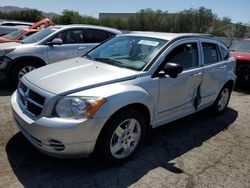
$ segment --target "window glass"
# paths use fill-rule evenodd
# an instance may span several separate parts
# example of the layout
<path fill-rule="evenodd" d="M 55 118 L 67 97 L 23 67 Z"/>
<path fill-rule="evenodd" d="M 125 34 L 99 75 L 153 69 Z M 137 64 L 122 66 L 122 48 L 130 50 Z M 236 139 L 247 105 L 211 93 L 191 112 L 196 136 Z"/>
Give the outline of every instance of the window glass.
<path fill-rule="evenodd" d="M 92 29 L 89 29 L 85 31 L 84 42 L 85 43 L 100 43 L 107 39 L 109 37 L 105 34 L 107 33 L 104 31 Z"/>
<path fill-rule="evenodd" d="M 192 67 L 196 67 L 199 65 L 198 62 L 198 52 L 197 43 L 186 43 L 177 47 L 168 54 L 167 58 L 167 62 L 170 62 L 179 64 L 185 69 L 191 68 Z"/>
<path fill-rule="evenodd" d="M 35 33 L 37 32 L 30 32 L 28 33 L 27 33 L 20 38 L 19 40 L 22 40 L 26 38 Z"/>
<path fill-rule="evenodd" d="M 22 43 L 35 43 L 40 41 L 51 34 L 55 32 L 59 29 L 61 28 L 58 27 L 51 27 L 44 29 L 38 32 L 37 32 L 29 37 L 28 37 L 23 40 L 22 39 Z"/>
<path fill-rule="evenodd" d="M 219 60 L 219 55 L 217 45 L 212 43 L 202 43 L 203 52 L 204 56 L 204 64 L 208 64 L 218 62 Z"/>
<path fill-rule="evenodd" d="M 88 53 L 86 57 L 99 61 L 120 67 L 124 67 L 136 70 L 140 70 L 156 56 L 162 48 L 167 42 L 167 41 L 160 39 L 146 37 L 130 36 L 117 36 L 104 43 Z"/>
<path fill-rule="evenodd" d="M 10 32 L 9 34 L 2 36 L 5 38 L 10 39 L 14 39 L 18 37 L 24 33 L 25 33 L 25 30 L 18 30 L 16 31 Z"/>
<path fill-rule="evenodd" d="M 222 56 L 223 60 L 227 60 L 229 57 L 229 52 L 226 48 L 221 46 L 220 48 L 222 53 Z"/>
<path fill-rule="evenodd" d="M 63 44 L 67 44 L 82 43 L 83 41 L 83 31 L 81 30 L 69 30 L 64 32 L 63 32 L 56 36 L 55 38 L 59 38 L 62 39 L 63 43 Z"/>

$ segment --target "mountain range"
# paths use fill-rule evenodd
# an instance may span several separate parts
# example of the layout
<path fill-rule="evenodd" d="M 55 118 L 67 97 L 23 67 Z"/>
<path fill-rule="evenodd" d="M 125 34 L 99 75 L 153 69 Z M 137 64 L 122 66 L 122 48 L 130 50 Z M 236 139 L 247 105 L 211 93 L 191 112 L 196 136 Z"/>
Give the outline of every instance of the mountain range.
<path fill-rule="evenodd" d="M 30 8 L 25 7 L 23 8 L 15 6 L 3 6 L 1 7 L 0 5 L 0 12 L 7 13 L 15 11 L 17 12 L 27 10 L 33 10 Z M 49 18 L 53 18 L 54 16 L 58 16 L 59 14 L 52 12 L 47 12 L 49 13 L 41 11 L 44 16 Z"/>

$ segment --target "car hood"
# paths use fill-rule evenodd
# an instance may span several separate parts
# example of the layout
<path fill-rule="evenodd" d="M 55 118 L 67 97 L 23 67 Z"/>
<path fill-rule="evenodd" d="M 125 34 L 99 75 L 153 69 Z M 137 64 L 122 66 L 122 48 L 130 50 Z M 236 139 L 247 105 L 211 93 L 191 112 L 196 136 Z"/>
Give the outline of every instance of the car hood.
<path fill-rule="evenodd" d="M 125 68 L 121 68 L 103 63 L 98 62 L 84 58 L 74 58 L 49 65 L 42 67 L 31 72 L 25 75 L 24 79 L 46 91 L 56 94 L 64 95 L 104 85 L 123 81 L 136 78 L 137 74 L 137 71 L 131 70 Z"/>
<path fill-rule="evenodd" d="M 235 52 L 231 51 L 230 53 L 232 57 L 233 56 L 235 59 L 240 60 L 250 61 L 250 52 Z"/>

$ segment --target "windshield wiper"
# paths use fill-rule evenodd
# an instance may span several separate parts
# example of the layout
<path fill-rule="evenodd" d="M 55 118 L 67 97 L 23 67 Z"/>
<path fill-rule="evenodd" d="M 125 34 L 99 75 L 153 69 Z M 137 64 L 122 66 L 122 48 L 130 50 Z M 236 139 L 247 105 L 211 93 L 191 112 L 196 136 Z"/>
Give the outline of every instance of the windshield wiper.
<path fill-rule="evenodd" d="M 97 57 L 93 59 L 95 59 L 95 60 L 108 63 L 119 67 L 124 68 L 124 67 L 121 63 L 121 62 L 108 58 L 104 57 Z"/>

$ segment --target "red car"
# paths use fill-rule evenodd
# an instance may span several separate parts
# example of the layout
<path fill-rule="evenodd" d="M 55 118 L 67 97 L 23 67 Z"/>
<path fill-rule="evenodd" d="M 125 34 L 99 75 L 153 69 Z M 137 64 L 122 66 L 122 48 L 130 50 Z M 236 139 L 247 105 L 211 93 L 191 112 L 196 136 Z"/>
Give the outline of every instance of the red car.
<path fill-rule="evenodd" d="M 230 47 L 230 52 L 232 57 L 233 56 L 236 60 L 236 68 L 237 82 L 240 83 L 250 83 L 250 39 L 246 39 L 238 41 Z"/>
<path fill-rule="evenodd" d="M 1 37 L 0 38 L 0 43 L 7 42 L 18 42 L 23 39 L 31 35 L 36 32 L 40 31 L 43 28 L 53 24 L 53 22 L 48 18 L 46 18 L 42 20 L 33 24 L 33 25 L 28 28 L 21 29 L 16 31 L 14 31 L 8 34 Z"/>

